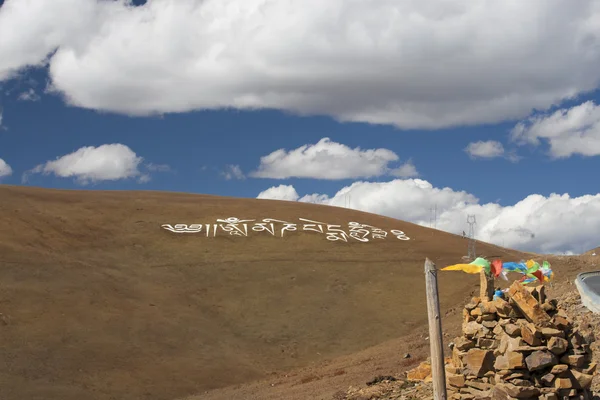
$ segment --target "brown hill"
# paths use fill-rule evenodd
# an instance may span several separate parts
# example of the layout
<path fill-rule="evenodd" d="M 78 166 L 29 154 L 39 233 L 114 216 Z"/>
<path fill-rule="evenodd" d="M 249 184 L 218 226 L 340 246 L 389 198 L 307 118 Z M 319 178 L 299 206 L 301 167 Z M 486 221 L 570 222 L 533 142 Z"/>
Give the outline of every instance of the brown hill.
<path fill-rule="evenodd" d="M 407 333 L 426 322 L 423 270 L 426 255 L 440 265 L 459 262 L 468 247 L 462 237 L 375 215 L 342 208 L 300 203 L 159 192 L 64 191 L 0 185 L 0 359 L 0 385 L 3 399 L 171 399 L 268 376 L 272 372 L 298 367 L 358 351 Z M 161 224 L 189 223 L 215 224 L 217 218 L 233 217 L 248 219 L 273 218 L 299 224 L 299 230 L 276 238 L 265 232 L 252 232 L 246 237 L 231 236 L 222 231 L 213 238 L 203 234 L 176 234 L 161 228 Z M 327 240 L 323 234 L 301 230 L 302 218 L 347 226 L 351 220 L 389 230 L 403 230 L 411 240 L 397 240 L 393 235 L 363 243 L 350 238 L 348 242 Z M 461 302 L 471 292 L 478 277 L 449 272 L 440 284 L 442 308 Z M 477 246 L 480 253 L 515 259 L 521 254 L 482 243 Z"/>

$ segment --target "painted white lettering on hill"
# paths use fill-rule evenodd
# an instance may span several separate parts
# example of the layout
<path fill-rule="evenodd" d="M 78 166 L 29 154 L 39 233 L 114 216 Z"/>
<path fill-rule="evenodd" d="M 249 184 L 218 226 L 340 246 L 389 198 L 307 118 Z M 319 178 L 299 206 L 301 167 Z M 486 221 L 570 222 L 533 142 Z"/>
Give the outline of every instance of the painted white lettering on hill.
<path fill-rule="evenodd" d="M 356 222 L 349 222 L 347 231 L 343 229 L 341 225 L 299 218 L 302 223 L 298 224 L 276 219 L 266 218 L 259 222 L 254 219 L 241 219 L 234 217 L 223 219 L 217 219 L 215 224 L 164 224 L 160 227 L 174 233 L 204 233 L 206 237 L 215 237 L 220 231 L 230 235 L 247 237 L 250 232 L 266 232 L 274 237 L 283 237 L 286 231 L 298 231 L 298 225 L 301 225 L 301 231 L 310 231 L 326 235 L 326 239 L 332 241 L 341 240 L 347 242 L 349 238 L 362 242 L 368 242 L 372 239 L 386 239 L 389 232 L 373 226 Z M 402 230 L 389 230 L 391 234 L 399 240 L 411 240 Z"/>

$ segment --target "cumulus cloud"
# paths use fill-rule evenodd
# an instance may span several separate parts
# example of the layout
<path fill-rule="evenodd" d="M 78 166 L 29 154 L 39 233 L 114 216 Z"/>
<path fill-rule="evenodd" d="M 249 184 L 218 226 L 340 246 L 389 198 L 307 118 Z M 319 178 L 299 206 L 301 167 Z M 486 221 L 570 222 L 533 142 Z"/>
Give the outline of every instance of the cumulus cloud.
<path fill-rule="evenodd" d="M 483 141 L 471 142 L 464 150 L 473 158 L 495 158 L 503 156 L 505 152 L 503 145 L 497 141 L 490 140 L 488 141 Z"/>
<path fill-rule="evenodd" d="M 0 157 L 0 179 L 4 177 L 6 177 L 12 175 L 13 171 L 11 167 L 2 159 Z"/>
<path fill-rule="evenodd" d="M 560 109 L 551 114 L 535 115 L 524 121 L 517 124 L 511 131 L 511 139 L 520 144 L 539 145 L 543 142 L 548 142 L 550 155 L 555 158 L 567 158 L 577 154 L 584 156 L 595 156 L 600 155 L 600 106 L 591 101 L 589 101 L 568 109 Z"/>
<path fill-rule="evenodd" d="M 597 246 L 597 233 L 600 229 L 600 194 L 571 197 L 567 194 L 552 194 L 547 197 L 533 193 L 512 206 L 502 206 L 496 203 L 482 203 L 472 194 L 447 188 L 435 188 L 427 181 L 419 179 L 397 180 L 387 182 L 371 182 L 359 181 L 341 189 L 332 197 L 322 194 L 313 194 L 300 198 L 294 187 L 282 185 L 268 189 L 261 193 L 259 198 L 268 198 L 272 195 L 285 193 L 288 200 L 297 200 L 343 207 L 347 205 L 347 199 L 351 197 L 351 208 L 413 222 L 425 226 L 430 224 L 430 207 L 437 206 L 437 228 L 446 231 L 457 234 L 467 229 L 466 215 L 476 215 L 476 239 L 522 250 L 554 254 L 570 252 L 578 253 Z"/>
<path fill-rule="evenodd" d="M 395 169 L 390 168 L 389 164 L 399 160 L 398 155 L 389 149 L 367 149 L 363 150 L 359 147 L 353 149 L 345 145 L 332 141 L 328 138 L 323 138 L 318 143 L 304 145 L 292 150 L 279 149 L 261 158 L 258 169 L 250 173 L 251 177 L 260 178 L 285 179 L 290 177 L 324 179 L 330 180 L 356 178 L 365 178 L 379 176 L 387 174 L 409 177 L 419 175 L 411 161 Z"/>
<path fill-rule="evenodd" d="M 436 128 L 467 124 L 491 123 L 527 117 L 533 109 L 543 110 L 563 100 L 596 88 L 600 81 L 600 22 L 600 2 L 594 0 L 568 1 L 492 1 L 476 3 L 456 0 L 445 1 L 335 0 L 278 1 L 256 0 L 205 0 L 151 1 L 137 8 L 128 1 L 71 0 L 7 0 L 0 10 L 0 79 L 8 79 L 25 66 L 48 66 L 53 90 L 63 95 L 69 104 L 92 109 L 139 115 L 231 107 L 241 109 L 272 108 L 303 114 L 325 114 L 340 120 L 394 125 L 404 128 Z"/>
<path fill-rule="evenodd" d="M 92 146 L 84 147 L 64 156 L 37 166 L 23 175 L 23 181 L 27 181 L 31 174 L 41 173 L 45 175 L 52 174 L 59 177 L 73 177 L 79 183 L 84 185 L 101 181 L 112 181 L 138 177 L 141 184 L 150 180 L 150 176 L 141 172 L 138 167 L 144 158 L 138 156 L 128 146 L 121 144 L 106 144 L 96 147 Z"/>
<path fill-rule="evenodd" d="M 17 99 L 20 101 L 31 101 L 35 102 L 40 100 L 40 96 L 37 94 L 33 88 L 31 88 L 26 91 L 21 93 L 20 93 Z"/>
<path fill-rule="evenodd" d="M 221 174 L 226 180 L 239 179 L 237 180 L 245 179 L 245 176 L 241 169 L 239 165 L 227 165 L 225 170 L 221 172 Z"/>
<path fill-rule="evenodd" d="M 296 201 L 299 199 L 299 195 L 293 186 L 289 185 L 278 185 L 261 192 L 257 197 L 259 199 L 270 199 L 277 200 Z"/>
<path fill-rule="evenodd" d="M 392 169 L 389 173 L 390 175 L 403 178 L 417 177 L 419 174 L 417 170 L 412 161 L 413 160 L 410 160 L 406 162 L 406 163 L 395 169 Z"/>

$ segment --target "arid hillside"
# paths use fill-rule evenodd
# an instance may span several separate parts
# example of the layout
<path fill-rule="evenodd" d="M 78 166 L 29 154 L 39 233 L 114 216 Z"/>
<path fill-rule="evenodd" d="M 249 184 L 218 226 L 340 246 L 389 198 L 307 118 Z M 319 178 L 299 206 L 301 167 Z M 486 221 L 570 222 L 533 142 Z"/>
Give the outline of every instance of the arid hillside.
<path fill-rule="evenodd" d="M 272 372 L 310 365 L 314 362 L 349 354 L 406 334 L 426 321 L 423 269 L 425 256 L 442 265 L 459 262 L 468 247 L 464 238 L 385 217 L 346 209 L 301 203 L 159 192 L 64 191 L 0 185 L 0 384 L 3 400 L 153 399 L 169 400 L 265 377 Z M 282 222 L 274 222 L 275 234 L 250 230 L 248 236 L 232 236 L 219 227 L 216 232 L 174 233 L 162 228 L 162 224 L 213 224 L 230 217 L 253 220 L 250 225 L 271 218 L 296 224 L 297 231 L 288 229 L 281 238 Z M 371 225 L 387 232 L 386 239 L 369 237 L 369 242 L 327 240 L 326 234 L 305 230 L 300 218 L 340 225 L 347 233 L 349 221 Z M 449 272 L 441 282 L 442 309 L 461 304 L 476 286 L 478 277 Z M 477 252 L 516 260 L 519 253 L 480 243 Z M 402 230 L 411 240 L 398 240 L 392 230 Z"/>

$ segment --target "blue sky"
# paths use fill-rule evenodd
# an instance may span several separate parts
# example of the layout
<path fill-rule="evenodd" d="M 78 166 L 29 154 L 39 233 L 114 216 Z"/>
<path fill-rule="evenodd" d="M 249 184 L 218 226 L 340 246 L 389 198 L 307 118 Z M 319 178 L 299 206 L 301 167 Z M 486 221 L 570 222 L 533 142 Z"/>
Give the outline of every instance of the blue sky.
<path fill-rule="evenodd" d="M 567 9 L 567 2 L 554 4 L 534 3 L 522 7 L 523 21 L 516 21 L 514 38 L 496 45 L 494 35 L 482 21 L 495 14 L 499 24 L 519 6 L 489 5 L 473 12 L 464 1 L 451 2 L 456 9 L 441 10 L 449 21 L 462 12 L 465 26 L 456 27 L 457 43 L 446 26 L 443 38 L 430 35 L 443 25 L 429 10 L 406 1 L 395 11 L 399 16 L 421 13 L 430 30 L 400 31 L 367 48 L 352 33 L 327 55 L 308 45 L 306 36 L 296 45 L 278 45 L 278 36 L 288 34 L 292 43 L 312 15 L 301 12 L 294 23 L 278 25 L 280 9 L 263 8 L 262 23 L 271 27 L 251 41 L 241 27 L 240 35 L 199 31 L 191 42 L 195 11 L 201 9 L 217 22 L 240 17 L 232 9 L 251 11 L 259 2 L 227 1 L 230 9 L 188 0 L 173 5 L 157 0 L 139 8 L 117 0 L 112 9 L 93 0 L 61 0 L 57 7 L 81 16 L 81 23 L 60 20 L 60 13 L 52 14 L 42 0 L 35 0 L 27 10 L 14 0 L 0 3 L 0 156 L 6 167 L 0 183 L 66 189 L 161 190 L 253 198 L 262 197 L 346 205 L 342 192 L 351 193 L 351 207 L 428 225 L 430 205 L 438 205 L 439 228 L 456 233 L 465 227 L 464 216 L 469 212 L 480 214 L 479 234 L 484 240 L 545 252 L 578 252 L 598 245 L 594 235 L 600 228 L 600 199 L 597 172 L 600 166 L 600 51 L 600 30 L 586 25 L 589 15 L 600 15 L 600 9 L 591 1 Z M 121 143 L 120 156 L 135 155 L 127 176 L 104 179 L 102 162 L 95 167 L 66 165 L 75 159 L 48 164 L 86 147 L 105 157 L 119 157 L 101 146 Z M 288 152 L 324 139 L 331 139 L 310 156 L 308 150 L 272 163 L 268 175 L 285 170 L 284 179 L 252 177 L 264 157 L 282 148 Z M 323 19 L 330 32 L 343 31 L 339 15 L 374 30 L 355 3 L 333 0 L 338 19 Z M 189 73 L 205 56 L 195 59 L 188 54 L 203 45 L 211 55 L 214 48 L 227 49 L 217 68 L 206 63 L 202 75 Z M 575 28 L 562 24 L 536 31 L 519 28 L 544 11 L 548 20 L 569 18 Z M 586 229 L 569 239 L 548 215 L 558 215 Z M 162 24 L 170 29 L 148 31 L 148 24 L 137 17 L 170 15 Z M 387 3 L 376 1 L 369 11 L 388 16 Z M 524 239 L 515 232 L 523 228 L 539 232 L 535 240 Z M 112 25 L 102 25 L 107 10 L 123 18 Z M 391 50 L 390 44 L 416 42 L 428 45 Z M 375 173 L 361 175 L 360 161 L 366 159 Z M 467 154 L 467 145 L 482 141 L 479 154 Z M 526 123 L 519 140 L 510 134 L 519 122 Z M 408 162 L 413 168 L 409 174 L 392 171 Z M 17 23 L 25 23 L 21 38 L 11 34 Z M 370 149 L 388 149 L 374 159 L 365 152 Z M 244 176 L 225 176 L 235 165 Z M 136 46 L 123 51 L 127 34 Z M 446 63 L 435 62 L 435 54 L 445 54 Z M 174 35 L 185 32 L 182 41 L 173 41 Z M 335 169 L 335 179 L 321 179 Z M 569 198 L 550 198 L 554 192 Z M 490 41 L 477 42 L 479 35 Z"/>
<path fill-rule="evenodd" d="M 568 193 L 575 197 L 599 190 L 595 171 L 600 170 L 600 158 L 575 156 L 565 160 L 551 160 L 547 154 L 547 147 L 513 146 L 523 159 L 515 163 L 505 159 L 473 159 L 463 150 L 472 141 L 496 140 L 510 148 L 507 138 L 516 121 L 498 124 L 431 130 L 403 130 L 387 125 L 374 125 L 362 123 L 340 123 L 329 117 L 301 117 L 278 111 L 201 111 L 152 117 L 133 117 L 104 113 L 68 106 L 57 96 L 44 94 L 40 89 L 48 78 L 42 69 L 25 74 L 25 81 L 10 81 L 4 84 L 2 100 L 4 129 L 0 136 L 0 146 L 4 160 L 10 165 L 15 173 L 3 179 L 2 183 L 55 188 L 76 189 L 83 187 L 73 179 L 46 175 L 35 175 L 22 183 L 22 174 L 39 164 L 73 152 L 82 147 L 116 143 L 125 144 L 146 161 L 171 167 L 171 172 L 152 172 L 150 181 L 140 184 L 134 179 L 95 182 L 86 185 L 86 189 L 164 190 L 241 197 L 255 197 L 261 191 L 284 182 L 293 184 L 300 193 L 318 192 L 332 195 L 355 179 L 327 180 L 292 178 L 284 180 L 257 178 L 227 180 L 221 173 L 230 165 L 239 165 L 245 173 L 258 167 L 261 157 L 281 148 L 289 150 L 317 142 L 325 137 L 353 148 L 385 148 L 394 151 L 403 160 L 412 159 L 421 177 L 438 187 L 448 187 L 473 193 L 483 202 L 498 202 L 503 205 L 513 204 L 530 194 Z M 17 97 L 33 86 L 40 97 L 39 101 L 22 101 Z M 592 100 L 600 105 L 600 92 L 596 91 L 561 106 Z M 371 181 L 390 180 L 387 175 Z M 27 84 L 32 78 L 36 85 Z"/>

